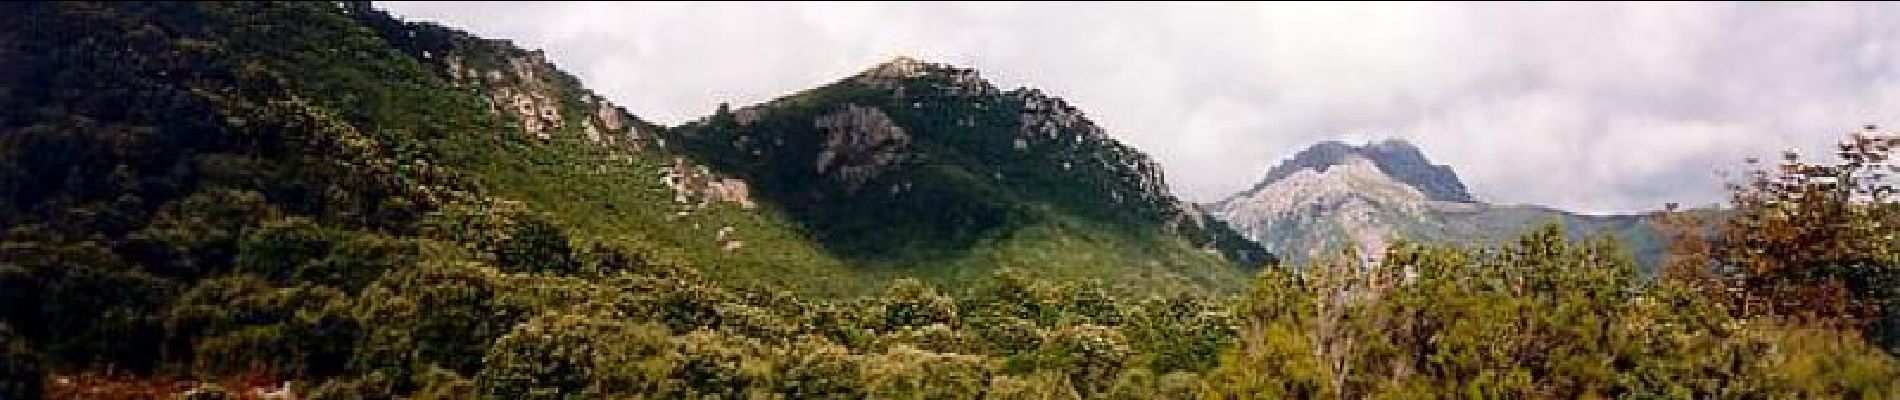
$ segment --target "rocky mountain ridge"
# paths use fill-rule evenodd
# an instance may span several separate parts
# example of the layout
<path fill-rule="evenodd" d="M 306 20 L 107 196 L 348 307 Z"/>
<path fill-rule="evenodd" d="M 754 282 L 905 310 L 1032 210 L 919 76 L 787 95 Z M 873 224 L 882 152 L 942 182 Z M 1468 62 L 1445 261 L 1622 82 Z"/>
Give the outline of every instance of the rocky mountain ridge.
<path fill-rule="evenodd" d="M 1068 218 L 1143 235 L 1177 237 L 1243 265 L 1257 265 L 1268 259 L 1265 253 L 1170 193 L 1158 165 L 1141 152 L 1118 142 L 1066 101 L 1034 89 L 1000 90 L 971 69 L 899 57 L 832 84 L 737 110 L 726 109 L 673 130 L 671 138 L 712 166 L 757 183 L 760 194 L 787 207 L 822 239 L 852 247 L 870 241 L 946 241 L 950 248 L 964 248 L 984 240 L 1005 237 L 1029 221 Z M 845 252 L 876 253 L 875 246 Z"/>
<path fill-rule="evenodd" d="M 1321 142 L 1305 149 L 1269 171 L 1261 182 L 1248 191 L 1257 191 L 1260 187 L 1303 169 L 1324 170 L 1330 166 L 1344 164 L 1351 158 L 1361 158 L 1372 161 L 1381 172 L 1416 188 L 1433 200 L 1463 202 L 1470 202 L 1474 199 L 1449 166 L 1432 164 L 1417 147 L 1406 141 L 1398 139 L 1389 139 L 1357 147 L 1336 141 Z"/>
<path fill-rule="evenodd" d="M 1414 146 L 1402 140 L 1392 139 L 1358 146 L 1332 141 L 1315 144 L 1273 167 L 1258 185 L 1209 205 L 1209 211 L 1272 252 L 1297 263 L 1332 254 L 1350 245 L 1363 257 L 1377 256 L 1396 240 L 1435 241 L 1475 244 L 1491 243 L 1541 223 L 1562 222 L 1573 237 L 1612 234 L 1631 246 L 1639 261 L 1652 266 L 1658 259 L 1662 247 L 1654 229 L 1643 215 L 1587 216 L 1544 207 L 1525 205 L 1494 205 L 1476 201 L 1448 166 L 1433 164 Z"/>

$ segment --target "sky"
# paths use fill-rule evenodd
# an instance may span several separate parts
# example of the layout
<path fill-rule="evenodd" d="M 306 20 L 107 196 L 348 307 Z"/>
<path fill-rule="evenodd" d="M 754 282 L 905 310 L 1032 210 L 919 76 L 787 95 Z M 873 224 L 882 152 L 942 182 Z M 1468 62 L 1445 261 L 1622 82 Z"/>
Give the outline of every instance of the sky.
<path fill-rule="evenodd" d="M 1415 143 L 1435 162 L 1451 166 L 1482 202 L 1550 205 L 1589 214 L 1654 210 L 1666 203 L 1711 205 L 1723 201 L 1722 174 L 1742 171 L 1745 157 L 1773 158 L 1790 149 L 1818 158 L 1828 146 L 1864 125 L 1900 123 L 1900 12 L 1900 4 L 1862 3 L 1266 3 L 476 3 L 382 2 L 378 5 L 406 19 L 437 22 L 544 51 L 550 60 L 604 96 L 644 118 L 669 126 L 708 114 L 723 102 L 740 107 L 829 83 L 900 55 L 972 68 L 1001 88 L 1034 87 L 1070 101 L 1113 136 L 1151 155 L 1162 165 L 1176 194 L 1191 201 L 1211 202 L 1251 186 L 1279 161 L 1320 140 L 1363 142 L 1399 137 Z"/>

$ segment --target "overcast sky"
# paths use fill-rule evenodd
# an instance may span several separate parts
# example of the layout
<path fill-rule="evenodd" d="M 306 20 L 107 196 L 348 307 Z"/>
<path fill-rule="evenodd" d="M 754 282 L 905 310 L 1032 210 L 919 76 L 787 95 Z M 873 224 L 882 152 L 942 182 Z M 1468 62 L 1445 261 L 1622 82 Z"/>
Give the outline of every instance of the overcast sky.
<path fill-rule="evenodd" d="M 1707 204 L 1722 200 L 1717 171 L 1735 171 L 1745 156 L 1772 156 L 1790 148 L 1814 153 L 1863 124 L 1893 125 L 1900 113 L 1900 5 L 1864 3 L 1814 4 L 1703 3 L 1685 4 L 1471 4 L 903 3 L 383 3 L 382 7 L 410 19 L 435 21 L 546 52 L 552 61 L 639 116 L 670 126 L 709 113 L 721 102 L 752 104 L 839 79 L 901 54 L 974 68 L 1001 87 L 1033 86 L 1069 100 L 1116 137 L 1152 155 L 1163 165 L 1177 193 L 1190 200 L 1211 201 L 1250 186 L 1278 161 L 1317 141 L 1406 138 L 1420 146 L 1435 162 L 1451 165 L 1481 200 L 1503 203 L 1536 203 L 1595 213 L 1653 209 L 1667 202 Z"/>

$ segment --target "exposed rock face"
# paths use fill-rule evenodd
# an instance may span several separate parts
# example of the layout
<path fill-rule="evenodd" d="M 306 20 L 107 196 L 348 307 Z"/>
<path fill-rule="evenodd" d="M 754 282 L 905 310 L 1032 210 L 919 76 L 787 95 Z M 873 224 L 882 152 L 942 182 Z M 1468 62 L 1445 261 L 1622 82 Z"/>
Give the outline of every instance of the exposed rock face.
<path fill-rule="evenodd" d="M 1384 252 L 1397 227 L 1419 218 L 1424 213 L 1428 197 L 1420 191 L 1383 173 L 1372 160 L 1355 154 L 1341 156 L 1336 163 L 1325 169 L 1311 168 L 1299 169 L 1252 192 L 1241 194 L 1215 205 L 1215 214 L 1223 217 L 1238 230 L 1266 244 L 1269 250 L 1290 258 L 1309 258 L 1342 244 L 1353 243 L 1363 255 Z"/>
<path fill-rule="evenodd" d="M 630 163 L 640 154 L 649 154 L 664 157 L 672 153 L 644 153 L 649 144 L 658 148 L 666 147 L 660 128 L 645 121 L 584 88 L 578 80 L 550 63 L 541 51 L 520 49 L 507 41 L 482 39 L 463 32 L 434 25 L 408 23 L 379 26 L 390 36 L 408 37 L 401 49 L 432 63 L 455 85 L 473 90 L 484 98 L 492 111 L 518 123 L 523 133 L 542 140 L 552 139 L 559 135 L 579 135 L 596 144 L 622 150 L 611 155 L 610 159 Z M 689 162 L 682 157 L 673 157 L 672 163 L 658 168 L 657 178 L 674 193 L 675 215 L 685 216 L 719 203 L 731 203 L 747 209 L 755 208 L 749 185 L 740 179 L 713 174 L 706 167 Z"/>
<path fill-rule="evenodd" d="M 707 191 L 713 201 L 735 203 L 748 210 L 756 208 L 756 204 L 751 200 L 749 188 L 743 180 L 732 178 L 721 178 L 707 184 Z"/>
<path fill-rule="evenodd" d="M 1661 249 L 1653 231 L 1640 216 L 1581 216 L 1547 208 L 1528 206 L 1497 206 L 1475 202 L 1447 166 L 1433 165 L 1414 147 L 1401 141 L 1392 140 L 1363 146 L 1352 146 L 1337 142 L 1324 142 L 1304 150 L 1270 170 L 1267 178 L 1253 188 L 1209 206 L 1210 212 L 1273 252 L 1295 263 L 1334 254 L 1350 243 L 1363 259 L 1376 259 L 1395 239 L 1466 244 L 1488 243 L 1512 237 L 1535 224 L 1556 221 L 1564 222 L 1574 237 L 1603 233 L 1618 235 L 1637 255 L 1639 261 L 1653 265 Z"/>
<path fill-rule="evenodd" d="M 1379 171 L 1400 182 L 1413 186 L 1432 200 L 1462 202 L 1474 201 L 1467 189 L 1448 166 L 1431 164 L 1416 147 L 1402 140 L 1392 139 L 1362 146 L 1353 146 L 1334 141 L 1322 142 L 1298 153 L 1292 158 L 1270 170 L 1259 186 L 1282 179 L 1300 170 L 1311 169 L 1322 171 L 1333 166 L 1346 163 L 1349 158 L 1357 157 L 1372 161 Z M 1261 187 L 1257 186 L 1252 190 L 1256 191 Z"/>
<path fill-rule="evenodd" d="M 559 93 L 549 73 L 553 66 L 548 65 L 539 51 L 507 56 L 498 68 L 486 69 L 472 65 L 459 55 L 451 55 L 446 58 L 449 73 L 455 82 L 479 88 L 489 97 L 490 105 L 496 112 L 508 115 L 519 121 L 523 130 L 532 135 L 545 139 L 555 130 L 561 128 L 563 124 Z"/>
<path fill-rule="evenodd" d="M 958 68 L 950 65 L 923 62 L 913 58 L 900 56 L 892 60 L 876 66 L 854 77 L 855 82 L 870 87 L 891 90 L 898 98 L 913 94 L 906 87 L 906 83 L 919 78 L 929 78 L 933 83 L 929 89 L 940 90 L 955 96 L 977 96 L 995 93 L 999 90 L 978 75 L 973 69 Z"/>
<path fill-rule="evenodd" d="M 866 78 L 886 80 L 901 80 L 920 76 L 926 72 L 927 64 L 913 58 L 905 56 L 899 56 L 890 61 L 877 65 L 863 74 Z"/>
<path fill-rule="evenodd" d="M 1104 168 L 1114 172 L 1133 190 L 1108 192 L 1105 196 L 1113 202 L 1171 204 L 1175 202 L 1167 187 L 1159 166 L 1144 154 L 1113 139 L 1107 132 L 1091 121 L 1079 110 L 1059 98 L 1053 97 L 1035 89 L 1018 89 L 1005 93 L 1009 99 L 1021 102 L 1021 113 L 1015 126 L 1016 137 L 1012 142 L 1012 148 L 1019 151 L 1042 152 L 1051 156 L 1061 169 L 1067 171 L 1086 165 L 1090 168 Z"/>
<path fill-rule="evenodd" d="M 584 98 L 584 103 L 593 107 L 590 118 L 583 127 L 589 139 L 596 142 L 616 142 L 623 141 L 630 144 L 637 150 L 653 135 L 644 124 L 635 122 L 629 113 L 605 99 L 591 95 Z"/>
<path fill-rule="evenodd" d="M 517 122 L 526 134 L 544 140 L 562 132 L 575 132 L 595 142 L 624 144 L 638 150 L 655 134 L 653 127 L 603 98 L 584 89 L 575 78 L 559 70 L 539 50 L 521 50 L 504 41 L 479 39 L 460 32 L 437 27 L 416 25 L 408 27 L 414 33 L 435 38 L 417 41 L 422 48 L 409 49 L 438 64 L 449 80 L 459 86 L 475 89 L 484 96 L 492 110 Z M 577 119 L 579 126 L 569 126 Z"/>
<path fill-rule="evenodd" d="M 826 140 L 816 159 L 816 172 L 846 185 L 849 191 L 855 191 L 893 165 L 906 158 L 911 137 L 888 116 L 879 109 L 851 104 L 838 111 L 821 116 L 815 120 L 816 126 L 824 131 Z"/>
<path fill-rule="evenodd" d="M 674 192 L 674 204 L 679 207 L 678 214 L 685 215 L 698 211 L 717 203 L 733 203 L 745 209 L 754 209 L 756 205 L 750 196 L 749 188 L 743 180 L 719 177 L 703 166 L 689 163 L 684 157 L 675 157 L 670 165 L 659 168 L 658 175 L 661 182 Z"/>
<path fill-rule="evenodd" d="M 1460 202 L 1470 202 L 1474 199 L 1449 166 L 1431 164 L 1416 146 L 1402 140 L 1392 139 L 1368 146 L 1365 150 L 1381 171 L 1416 188 L 1433 200 Z"/>

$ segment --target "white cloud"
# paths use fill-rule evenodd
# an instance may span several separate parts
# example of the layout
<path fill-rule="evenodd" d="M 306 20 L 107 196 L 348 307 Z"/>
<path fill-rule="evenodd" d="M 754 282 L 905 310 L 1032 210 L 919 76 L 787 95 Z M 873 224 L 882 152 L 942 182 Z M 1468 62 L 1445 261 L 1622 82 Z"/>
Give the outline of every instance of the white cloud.
<path fill-rule="evenodd" d="M 1072 101 L 1116 136 L 1158 158 L 1178 193 L 1206 202 L 1249 186 L 1281 158 L 1319 140 L 1406 137 L 1420 145 L 1435 161 L 1452 165 L 1482 199 L 1506 203 L 1537 203 L 1594 212 L 1652 209 L 1665 202 L 1708 203 L 1722 199 L 1712 171 L 1737 167 L 1739 158 L 1792 148 L 1819 149 L 1860 124 L 1900 121 L 1900 7 L 1892 4 L 1834 3 L 1771 4 L 1737 3 L 1451 3 L 1351 4 L 1321 3 L 424 3 L 381 3 L 395 14 L 437 22 L 547 50 L 555 62 L 641 116 L 668 124 L 703 116 L 721 102 L 749 104 L 826 83 L 902 53 L 976 68 L 1001 86 L 1037 86 Z"/>

